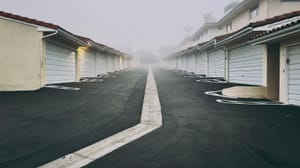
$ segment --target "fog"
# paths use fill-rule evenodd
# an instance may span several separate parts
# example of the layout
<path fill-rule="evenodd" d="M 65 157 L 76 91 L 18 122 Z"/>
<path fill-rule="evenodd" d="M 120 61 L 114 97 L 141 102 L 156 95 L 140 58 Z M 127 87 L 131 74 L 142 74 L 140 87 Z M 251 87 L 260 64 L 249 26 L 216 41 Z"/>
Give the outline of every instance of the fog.
<path fill-rule="evenodd" d="M 208 13 L 213 13 L 216 18 L 220 18 L 223 14 L 225 5 L 234 0 L 141 0 L 88 0 L 82 1 L 60 0 L 45 1 L 37 0 L 2 0 L 0 4 L 2 11 L 9 12 L 57 24 L 73 33 L 89 37 L 96 41 L 134 55 L 145 53 L 158 56 L 172 52 L 175 47 L 188 35 L 196 31 L 203 23 L 203 14 Z"/>

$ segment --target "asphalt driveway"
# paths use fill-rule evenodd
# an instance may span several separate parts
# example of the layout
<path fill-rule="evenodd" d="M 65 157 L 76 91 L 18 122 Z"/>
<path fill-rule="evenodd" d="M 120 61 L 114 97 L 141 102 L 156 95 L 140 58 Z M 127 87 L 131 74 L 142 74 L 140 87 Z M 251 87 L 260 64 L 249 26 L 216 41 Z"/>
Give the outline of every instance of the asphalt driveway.
<path fill-rule="evenodd" d="M 204 92 L 222 89 L 235 84 L 196 83 L 195 79 L 179 77 L 174 72 L 158 69 L 154 71 L 158 88 L 162 109 L 164 123 L 161 128 L 122 148 L 101 158 L 87 167 L 98 167 L 121 168 L 125 167 L 162 168 L 170 167 L 175 168 L 181 168 L 185 167 L 192 168 L 245 168 L 277 168 L 300 167 L 300 108 L 295 106 L 252 106 L 221 104 L 216 102 L 217 97 L 205 95 Z"/>
<path fill-rule="evenodd" d="M 126 72 L 120 76 L 113 78 L 109 78 L 102 82 L 89 82 L 64 84 L 65 86 L 78 87 L 79 91 L 62 90 L 47 88 L 43 88 L 37 91 L 27 92 L 0 92 L 0 167 L 36 167 L 82 148 L 125 129 L 135 125 L 139 122 L 145 88 L 147 71 L 146 69 L 135 69 L 137 70 Z"/>

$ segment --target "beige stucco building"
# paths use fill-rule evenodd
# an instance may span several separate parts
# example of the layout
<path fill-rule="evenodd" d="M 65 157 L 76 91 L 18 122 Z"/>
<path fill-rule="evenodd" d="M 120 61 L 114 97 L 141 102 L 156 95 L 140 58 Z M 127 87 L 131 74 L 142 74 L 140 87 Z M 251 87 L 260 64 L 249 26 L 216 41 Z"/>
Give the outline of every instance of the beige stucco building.
<path fill-rule="evenodd" d="M 300 6 L 300 2 L 295 2 L 276 0 L 245 0 L 229 12 L 214 25 L 216 25 L 213 29 L 218 28 L 219 35 L 203 43 L 198 44 L 176 53 L 169 57 L 165 65 L 170 68 L 177 69 L 209 77 L 214 77 L 223 78 L 230 82 L 234 83 L 247 84 L 254 87 L 241 87 L 230 89 L 231 96 L 241 97 L 266 98 L 280 101 L 286 103 L 300 105 L 300 97 L 298 91 L 300 87 L 297 76 L 300 76 L 297 67 L 297 60 L 300 56 L 296 54 L 300 46 L 297 38 L 286 35 L 281 35 L 275 38 L 286 40 L 266 40 L 262 42 L 255 42 L 249 39 L 258 34 L 276 30 L 277 28 L 284 27 L 300 20 Z M 289 65 L 290 57 L 292 58 L 293 65 Z M 229 94 L 226 90 L 224 93 Z"/>
<path fill-rule="evenodd" d="M 75 82 L 84 77 L 95 77 L 100 74 L 108 73 L 108 66 L 112 67 L 111 71 L 121 70 L 126 66 L 121 66 L 121 58 L 129 58 L 126 54 L 114 49 L 95 42 L 89 39 L 78 36 L 64 29 L 57 25 L 20 16 L 4 12 L 0 12 L 0 91 L 35 90 L 40 88 L 47 84 L 69 82 Z M 108 61 L 111 57 L 115 62 L 109 63 Z"/>

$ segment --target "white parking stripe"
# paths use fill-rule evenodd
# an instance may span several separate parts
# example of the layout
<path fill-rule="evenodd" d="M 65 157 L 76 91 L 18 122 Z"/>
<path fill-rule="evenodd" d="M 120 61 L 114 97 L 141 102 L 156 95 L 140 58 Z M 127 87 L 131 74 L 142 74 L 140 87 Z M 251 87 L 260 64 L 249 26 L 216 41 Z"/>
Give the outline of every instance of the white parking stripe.
<path fill-rule="evenodd" d="M 76 91 L 80 90 L 80 88 L 72 87 L 65 86 L 55 85 L 47 85 L 43 87 L 46 88 L 51 88 L 65 90 L 71 90 Z"/>
<path fill-rule="evenodd" d="M 162 126 L 162 119 L 161 108 L 159 98 L 155 81 L 151 67 L 149 67 L 148 72 L 147 83 L 146 85 L 144 99 L 142 113 L 140 123 L 135 126 L 118 133 L 96 143 L 91 145 L 72 153 L 53 161 L 39 167 L 45 168 L 49 168 L 82 167 L 96 160 L 117 149 L 145 135 L 149 133 Z"/>
<path fill-rule="evenodd" d="M 217 99 L 216 102 L 224 104 L 242 105 L 255 106 L 263 105 L 264 106 L 285 106 L 288 104 L 284 104 L 280 102 L 270 101 L 252 101 L 248 100 L 244 101 L 240 100 L 229 100 L 221 99 Z"/>

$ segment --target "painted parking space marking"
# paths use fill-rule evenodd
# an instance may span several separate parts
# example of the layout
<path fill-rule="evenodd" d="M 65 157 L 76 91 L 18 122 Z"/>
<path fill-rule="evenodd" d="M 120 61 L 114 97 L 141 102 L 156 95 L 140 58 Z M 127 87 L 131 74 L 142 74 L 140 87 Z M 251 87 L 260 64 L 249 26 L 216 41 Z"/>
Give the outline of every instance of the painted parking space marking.
<path fill-rule="evenodd" d="M 57 89 L 64 90 L 79 91 L 80 89 L 81 88 L 71 87 L 59 85 L 48 85 L 44 86 L 44 88 L 48 88 Z"/>
<path fill-rule="evenodd" d="M 161 107 L 154 77 L 151 67 L 149 67 L 148 72 L 147 81 L 146 85 L 144 98 L 140 123 L 133 127 L 127 129 L 91 145 L 79 150 L 75 152 L 64 156 L 58 159 L 41 166 L 41 168 L 48 168 L 69 167 L 82 167 L 96 160 L 129 143 L 157 129 L 162 126 L 162 118 Z"/>
<path fill-rule="evenodd" d="M 201 83 L 199 82 L 208 83 L 227 83 L 229 82 L 221 79 L 214 79 L 202 78 L 204 79 L 199 79 L 195 81 L 197 82 Z"/>
<path fill-rule="evenodd" d="M 218 97 L 228 98 L 233 99 L 237 99 L 237 97 L 226 96 L 220 93 L 222 93 L 222 90 L 218 90 L 216 91 L 209 91 L 205 92 L 206 95 Z"/>
<path fill-rule="evenodd" d="M 246 100 L 248 101 L 236 100 L 230 100 L 220 99 L 215 100 L 219 103 L 226 104 L 240 105 L 257 106 L 261 105 L 266 106 L 284 106 L 288 104 L 284 104 L 280 102 L 270 101 L 254 101 Z"/>

